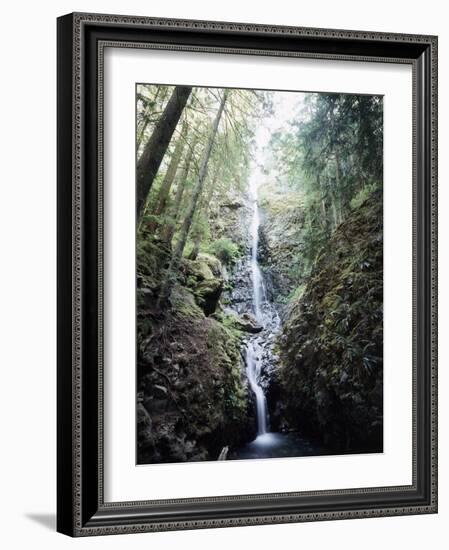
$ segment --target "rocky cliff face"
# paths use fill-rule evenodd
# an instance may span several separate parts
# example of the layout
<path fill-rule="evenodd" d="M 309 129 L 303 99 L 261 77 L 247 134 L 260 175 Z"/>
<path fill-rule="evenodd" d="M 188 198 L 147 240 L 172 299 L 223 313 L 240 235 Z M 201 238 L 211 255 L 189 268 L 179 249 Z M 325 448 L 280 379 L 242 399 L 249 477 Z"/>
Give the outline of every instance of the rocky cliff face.
<path fill-rule="evenodd" d="M 262 198 L 260 202 L 261 218 L 260 245 L 260 259 L 272 300 L 282 309 L 293 289 L 301 283 L 300 271 L 298 263 L 303 247 L 302 231 L 304 223 L 303 209 L 301 196 L 298 192 L 285 190 L 279 191 L 273 183 L 266 183 L 261 189 Z"/>
<path fill-rule="evenodd" d="M 247 225 L 245 222 L 248 216 L 248 201 L 244 192 L 222 197 L 221 201 L 217 202 L 210 207 L 209 219 L 211 238 L 215 240 L 222 238 L 227 238 L 233 241 L 239 248 L 242 253 L 247 245 Z"/>
<path fill-rule="evenodd" d="M 305 285 L 302 295 L 291 302 L 285 316 L 283 329 L 279 342 L 281 361 L 278 374 L 280 398 L 278 416 L 286 421 L 289 427 L 321 438 L 328 448 L 343 452 L 382 451 L 382 417 L 383 315 L 382 196 L 377 192 L 349 216 L 347 220 L 337 228 L 328 245 L 320 254 Z"/>
<path fill-rule="evenodd" d="M 249 335 L 262 331 L 251 314 L 251 286 L 249 268 L 244 258 L 249 248 L 247 219 L 250 211 L 247 195 L 241 193 L 221 197 L 220 201 L 213 202 L 209 207 L 210 249 L 199 254 L 196 260 L 183 259 L 168 307 L 161 311 L 157 304 L 160 287 L 171 251 L 164 248 L 164 243 L 149 235 L 138 242 L 137 252 L 138 348 L 138 463 L 197 461 L 217 459 L 223 447 L 235 447 L 254 438 L 256 433 L 255 402 L 245 373 L 244 344 Z"/>
<path fill-rule="evenodd" d="M 241 352 L 242 331 L 236 319 L 223 313 L 218 306 L 224 282 L 221 262 L 215 256 L 202 254 L 196 261 L 184 260 L 180 272 L 180 278 L 171 295 L 171 306 L 162 311 L 157 307 L 157 295 L 168 253 L 160 243 L 148 241 L 137 252 L 138 292 L 138 393 L 137 398 L 138 438 L 138 463 L 216 460 L 224 445 L 235 445 L 252 438 L 255 428 L 254 408 L 245 374 L 245 367 Z"/>

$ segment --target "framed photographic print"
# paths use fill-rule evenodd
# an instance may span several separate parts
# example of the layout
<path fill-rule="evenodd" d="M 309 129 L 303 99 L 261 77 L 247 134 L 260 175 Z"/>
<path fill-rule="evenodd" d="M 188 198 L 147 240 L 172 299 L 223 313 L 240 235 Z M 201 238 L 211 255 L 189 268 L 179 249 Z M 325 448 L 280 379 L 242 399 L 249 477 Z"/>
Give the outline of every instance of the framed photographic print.
<path fill-rule="evenodd" d="M 58 531 L 79 536 L 437 512 L 437 348 L 436 211 L 437 189 L 437 37 L 429 36 L 178 20 L 77 13 L 58 18 Z"/>

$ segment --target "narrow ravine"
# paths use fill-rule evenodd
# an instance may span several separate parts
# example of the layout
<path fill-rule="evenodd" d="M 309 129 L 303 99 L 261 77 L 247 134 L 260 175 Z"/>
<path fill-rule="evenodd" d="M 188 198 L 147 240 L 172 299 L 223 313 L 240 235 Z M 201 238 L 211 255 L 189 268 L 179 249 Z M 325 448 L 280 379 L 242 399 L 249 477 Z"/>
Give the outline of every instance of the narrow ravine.
<path fill-rule="evenodd" d="M 252 311 L 261 331 L 247 339 L 245 352 L 246 370 L 249 385 L 254 395 L 256 408 L 257 436 L 254 440 L 238 448 L 230 450 L 229 459 L 265 458 L 312 455 L 317 453 L 317 448 L 298 433 L 283 433 L 270 430 L 270 421 L 266 395 L 262 378 L 269 379 L 268 366 L 275 364 L 276 360 L 273 349 L 275 340 L 281 328 L 281 321 L 275 306 L 268 297 L 264 276 L 259 263 L 259 249 L 260 215 L 258 200 L 258 185 L 262 177 L 261 168 L 254 162 L 249 180 L 248 189 L 251 217 L 249 228 L 249 234 L 250 244 L 248 257 L 246 261 L 250 269 Z M 240 294 L 240 288 L 235 290 Z"/>
<path fill-rule="evenodd" d="M 208 87 L 140 84 L 136 87 L 136 295 L 136 464 L 152 464 L 290 457 L 383 451 L 383 133 L 383 100 L 381 96 Z"/>

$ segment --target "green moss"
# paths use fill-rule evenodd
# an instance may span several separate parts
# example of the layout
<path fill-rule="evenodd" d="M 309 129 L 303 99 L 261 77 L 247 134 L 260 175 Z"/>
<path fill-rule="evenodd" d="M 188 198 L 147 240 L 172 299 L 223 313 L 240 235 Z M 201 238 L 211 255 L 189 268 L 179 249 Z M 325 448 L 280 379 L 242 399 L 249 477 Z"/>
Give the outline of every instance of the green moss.
<path fill-rule="evenodd" d="M 137 276 L 142 282 L 145 287 L 153 289 L 158 287 L 161 280 L 163 268 L 169 257 L 169 250 L 160 242 L 148 235 L 139 234 L 136 247 L 136 266 Z"/>
<path fill-rule="evenodd" d="M 340 448 L 380 449 L 382 440 L 382 370 L 383 342 L 382 334 L 383 294 L 382 200 L 380 194 L 375 194 L 370 201 L 366 201 L 336 230 L 329 243 L 319 256 L 303 289 L 292 298 L 279 342 L 282 364 L 280 376 L 285 393 L 289 418 L 293 425 L 326 434 L 328 444 Z"/>
<path fill-rule="evenodd" d="M 370 196 L 373 193 L 378 189 L 378 184 L 372 183 L 374 184 L 367 185 L 360 190 L 353 198 L 350 203 L 351 208 L 355 210 L 361 206 Z"/>
<path fill-rule="evenodd" d="M 230 239 L 225 237 L 223 237 L 217 240 L 216 240 L 210 244 L 207 251 L 217 257 L 221 261 L 226 264 L 231 264 L 235 261 L 240 257 L 241 253 L 239 246 Z"/>
<path fill-rule="evenodd" d="M 214 276 L 218 277 L 221 276 L 222 269 L 222 265 L 220 260 L 212 254 L 204 253 L 199 253 L 197 259 L 200 261 L 205 263 L 210 269 Z"/>
<path fill-rule="evenodd" d="M 185 259 L 183 262 L 188 276 L 192 277 L 197 280 L 200 281 L 208 279 L 213 279 L 214 275 L 211 269 L 206 261 L 198 260 L 200 259 L 194 261 Z"/>
<path fill-rule="evenodd" d="M 207 340 L 207 344 L 212 362 L 217 368 L 224 369 L 226 373 L 223 386 L 223 393 L 225 401 L 225 413 L 228 418 L 243 420 L 242 419 L 247 407 L 246 392 L 242 383 L 242 360 L 240 354 L 241 343 L 240 338 L 240 332 L 229 326 L 229 319 L 225 316 L 228 326 L 212 319 L 209 328 Z"/>
<path fill-rule="evenodd" d="M 263 213 L 260 237 L 260 254 L 262 263 L 269 267 L 269 271 L 276 293 L 276 301 L 280 303 L 286 303 L 293 289 L 303 283 L 305 267 L 304 246 L 304 202 L 302 193 L 277 185 L 273 182 L 269 181 L 260 187 L 260 205 Z"/>
<path fill-rule="evenodd" d="M 240 340 L 244 334 L 240 328 L 235 315 L 223 313 L 221 319 L 223 326 L 236 338 Z"/>
<path fill-rule="evenodd" d="M 299 286 L 291 292 L 286 301 L 287 302 L 296 301 L 300 299 L 305 291 L 305 284 L 302 284 Z"/>
<path fill-rule="evenodd" d="M 174 316 L 184 319 L 200 319 L 204 318 L 204 314 L 201 308 L 197 304 L 195 300 L 194 294 L 187 289 L 177 284 L 172 291 L 170 299 Z"/>

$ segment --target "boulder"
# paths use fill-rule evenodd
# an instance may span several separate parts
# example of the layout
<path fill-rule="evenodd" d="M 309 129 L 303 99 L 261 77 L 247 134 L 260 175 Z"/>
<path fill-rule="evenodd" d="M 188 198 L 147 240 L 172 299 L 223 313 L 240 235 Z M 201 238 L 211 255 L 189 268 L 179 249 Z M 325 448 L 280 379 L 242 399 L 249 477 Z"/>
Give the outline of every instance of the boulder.
<path fill-rule="evenodd" d="M 261 332 L 264 328 L 260 325 L 259 325 L 256 319 L 252 314 L 248 313 L 244 313 L 236 317 L 236 324 L 239 329 L 245 332 L 255 334 Z"/>
<path fill-rule="evenodd" d="M 216 311 L 223 288 L 223 282 L 221 279 L 212 278 L 201 281 L 197 284 L 194 289 L 195 298 L 197 303 L 202 309 L 207 316 L 212 314 Z"/>
<path fill-rule="evenodd" d="M 190 260 L 184 259 L 183 263 L 186 275 L 195 279 L 201 281 L 214 278 L 214 274 L 206 261 L 198 259 L 196 260 Z"/>
<path fill-rule="evenodd" d="M 215 277 L 221 277 L 223 268 L 221 261 L 216 257 L 211 254 L 203 253 L 199 253 L 197 257 L 197 261 L 207 265 L 212 272 Z"/>

